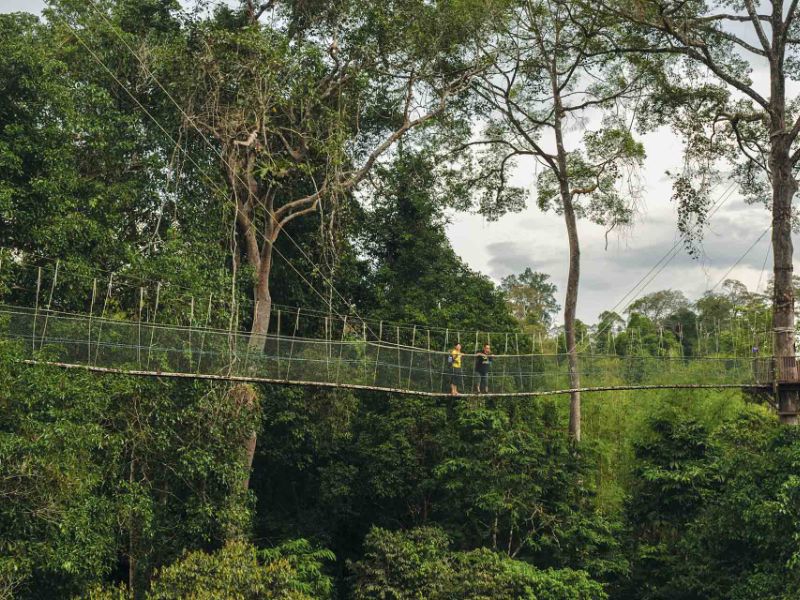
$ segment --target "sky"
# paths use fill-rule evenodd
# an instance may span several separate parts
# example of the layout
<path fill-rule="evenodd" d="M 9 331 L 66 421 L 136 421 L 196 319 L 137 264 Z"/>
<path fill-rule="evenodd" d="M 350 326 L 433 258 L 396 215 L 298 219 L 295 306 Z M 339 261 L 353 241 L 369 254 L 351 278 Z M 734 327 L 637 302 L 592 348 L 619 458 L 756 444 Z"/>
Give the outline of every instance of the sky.
<path fill-rule="evenodd" d="M 605 228 L 585 221 L 579 221 L 579 237 L 581 245 L 581 277 L 578 318 L 593 324 L 601 311 L 613 309 L 621 313 L 628 303 L 639 295 L 667 288 L 681 290 L 691 299 L 696 299 L 727 277 L 741 280 L 753 291 L 758 285 L 763 292 L 770 276 L 771 256 L 762 272 L 770 245 L 770 234 L 764 233 L 770 222 L 769 212 L 762 206 L 747 206 L 736 193 L 732 193 L 713 218 L 705 234 L 701 256 L 693 260 L 679 243 L 672 259 L 669 252 L 679 240 L 676 206 L 670 199 L 673 188 L 665 172 L 680 163 L 682 144 L 669 130 L 663 129 L 642 137 L 648 155 L 641 175 L 644 191 L 634 225 L 626 231 L 606 235 Z M 519 273 L 527 267 L 549 274 L 558 287 L 560 298 L 565 291 L 568 265 L 568 248 L 564 218 L 552 213 L 544 214 L 536 207 L 532 171 L 520 174 L 530 190 L 528 207 L 520 213 L 507 215 L 496 222 L 489 222 L 477 215 L 453 214 L 448 234 L 457 252 L 470 266 L 497 281 L 510 274 Z M 654 266 L 660 271 L 649 284 L 637 285 Z M 718 187 L 713 195 L 716 200 L 728 188 L 726 184 Z"/>
<path fill-rule="evenodd" d="M 0 12 L 6 12 L 25 11 L 37 13 L 41 11 L 45 4 L 44 0 L 0 0 Z"/>
<path fill-rule="evenodd" d="M 734 193 L 719 210 L 706 232 L 700 259 L 691 259 L 681 246 L 665 267 L 644 287 L 636 285 L 671 250 L 678 239 L 676 209 L 671 199 L 671 184 L 665 173 L 680 164 L 682 144 L 667 128 L 642 136 L 647 156 L 641 175 L 644 193 L 634 226 L 628 230 L 606 236 L 604 228 L 587 222 L 578 223 L 581 246 L 581 280 L 578 302 L 578 318 L 593 324 L 601 311 L 614 309 L 621 313 L 629 301 L 643 294 L 663 289 L 682 290 L 692 301 L 727 277 L 740 280 L 753 290 L 763 291 L 771 274 L 770 234 L 764 233 L 770 222 L 769 212 L 762 206 L 748 206 Z M 523 271 L 527 267 L 549 274 L 557 286 L 560 305 L 566 288 L 568 249 L 563 218 L 553 214 L 543 214 L 536 207 L 533 191 L 534 171 L 531 164 L 522 164 L 516 175 L 516 182 L 530 190 L 528 208 L 519 213 L 509 215 L 491 223 L 477 215 L 453 213 L 447 231 L 454 249 L 470 267 L 489 276 L 498 283 L 505 276 Z M 44 0 L 0 0 L 0 12 L 23 10 L 38 13 L 44 7 Z M 763 79 L 763 73 L 756 71 L 753 79 Z M 720 195 L 726 187 L 720 185 L 715 194 Z"/>

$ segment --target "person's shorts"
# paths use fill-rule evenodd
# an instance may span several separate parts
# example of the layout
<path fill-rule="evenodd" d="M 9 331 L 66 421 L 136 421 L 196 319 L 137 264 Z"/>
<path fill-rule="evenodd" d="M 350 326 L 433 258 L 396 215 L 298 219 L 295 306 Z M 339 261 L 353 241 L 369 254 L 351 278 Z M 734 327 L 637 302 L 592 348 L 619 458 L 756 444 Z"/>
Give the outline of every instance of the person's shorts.
<path fill-rule="evenodd" d="M 457 367 L 451 367 L 451 376 L 450 381 L 451 385 L 454 385 L 458 387 L 463 387 L 463 378 L 462 369 Z"/>

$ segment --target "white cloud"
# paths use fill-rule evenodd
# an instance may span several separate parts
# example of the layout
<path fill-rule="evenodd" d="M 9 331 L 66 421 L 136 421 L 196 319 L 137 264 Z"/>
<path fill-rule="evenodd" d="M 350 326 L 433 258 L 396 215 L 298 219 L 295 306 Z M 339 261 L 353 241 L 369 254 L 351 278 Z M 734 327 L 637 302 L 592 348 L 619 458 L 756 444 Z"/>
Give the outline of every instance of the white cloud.
<path fill-rule="evenodd" d="M 647 156 L 643 172 L 645 199 L 635 226 L 621 235 L 610 234 L 607 248 L 604 228 L 585 222 L 578 223 L 581 244 L 581 280 L 578 315 L 583 321 L 594 322 L 601 311 L 610 309 L 656 265 L 678 240 L 676 207 L 670 200 L 671 185 L 664 172 L 679 165 L 682 149 L 670 131 L 663 129 L 644 136 Z M 549 273 L 559 289 L 559 301 L 563 305 L 568 263 L 568 249 L 563 219 L 555 214 L 542 214 L 530 200 L 529 207 L 519 214 L 508 215 L 493 224 L 476 215 L 453 214 L 448 234 L 458 254 L 473 268 L 491 276 L 495 281 L 528 267 Z M 764 231 L 771 219 L 765 207 L 747 205 L 737 196 L 732 196 L 715 215 L 705 237 L 702 256 L 696 260 L 690 258 L 681 245 L 676 255 L 640 293 L 646 293 L 665 288 L 679 289 L 694 299 L 717 283 Z M 768 233 L 728 275 L 755 289 L 759 281 L 762 292 L 772 271 L 769 260 L 762 278 L 762 269 L 771 237 Z M 715 193 L 720 194 L 724 188 L 720 186 Z M 631 297 L 617 309 L 622 309 Z"/>
<path fill-rule="evenodd" d="M 21 12 L 30 12 L 38 15 L 45 6 L 44 0 L 0 0 L 0 13 Z"/>

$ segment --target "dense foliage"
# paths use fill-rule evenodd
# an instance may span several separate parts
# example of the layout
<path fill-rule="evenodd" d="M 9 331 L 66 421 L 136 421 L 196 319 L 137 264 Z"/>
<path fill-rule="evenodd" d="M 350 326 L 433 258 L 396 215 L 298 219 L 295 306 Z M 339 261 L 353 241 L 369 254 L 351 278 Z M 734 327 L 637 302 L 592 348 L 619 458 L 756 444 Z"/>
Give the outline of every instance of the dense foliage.
<path fill-rule="evenodd" d="M 30 339 L 0 341 L 0 598 L 443 598 L 788 600 L 800 596 L 800 436 L 741 392 L 607 393 L 584 398 L 583 442 L 570 439 L 563 399 L 427 398 L 367 392 L 102 375 L 23 364 L 20 350 Z M 53 309 L 175 322 L 191 305 L 196 324 L 252 328 L 259 268 L 249 258 L 236 200 L 261 224 L 269 210 L 317 193 L 316 184 L 332 192 L 266 244 L 277 253 L 269 274 L 271 302 L 323 311 L 351 311 L 379 320 L 466 330 L 507 331 L 548 352 L 567 350 L 567 336 L 557 327 L 558 293 L 547 274 L 528 269 L 496 285 L 460 260 L 445 235 L 448 212 L 469 207 L 471 176 L 441 163 L 441 151 L 468 145 L 476 106 L 465 74 L 486 67 L 486 55 L 474 49 L 507 10 L 520 19 L 519 4 L 505 0 L 273 2 L 182 12 L 180 3 L 166 0 L 53 0 L 42 20 L 21 14 L 0 16 L 0 303 L 30 307 L 45 271 L 54 285 Z M 603 312 L 595 324 L 575 323 L 576 339 L 594 355 L 744 357 L 769 353 L 770 294 L 728 281 L 696 300 L 670 289 L 642 296 L 619 313 Z M 588 163 L 619 145 L 637 163 L 642 150 L 625 131 L 606 138 L 589 131 L 582 160 L 569 168 L 582 186 L 599 176 Z M 612 210 L 610 224 L 628 219 L 627 209 L 612 188 L 617 171 L 602 173 L 597 197 L 581 209 L 587 217 Z M 371 164 L 368 158 L 391 133 L 411 123 L 421 101 L 437 113 L 395 138 Z M 259 434 L 251 474 L 244 453 L 255 430 Z M 368 162 L 360 187 L 342 181 Z M 545 175 L 540 185 L 557 211 L 552 182 Z M 219 152 L 239 161 L 232 176 Z M 538 86 L 535 70 L 525 71 L 525 86 Z M 239 176 L 255 178 L 252 189 L 240 187 Z M 496 72 L 486 70 L 480 86 L 490 85 Z M 584 34 L 572 23 L 571 41 Z M 497 143 L 511 135 L 506 122 Z"/>

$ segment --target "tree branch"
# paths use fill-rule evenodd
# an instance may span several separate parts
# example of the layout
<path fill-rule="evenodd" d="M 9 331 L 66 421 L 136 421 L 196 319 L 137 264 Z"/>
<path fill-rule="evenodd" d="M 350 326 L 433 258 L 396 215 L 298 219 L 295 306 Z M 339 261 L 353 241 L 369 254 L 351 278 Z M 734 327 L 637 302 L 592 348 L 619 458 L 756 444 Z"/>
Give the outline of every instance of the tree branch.
<path fill-rule="evenodd" d="M 773 55 L 773 49 L 764 31 L 757 14 L 752 0 L 745 0 L 745 5 L 752 24 L 755 30 L 759 40 L 766 54 L 772 57 Z"/>

